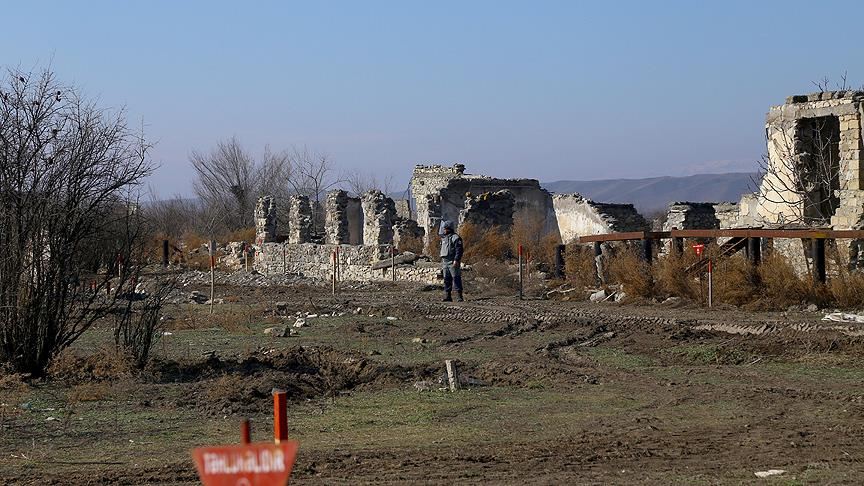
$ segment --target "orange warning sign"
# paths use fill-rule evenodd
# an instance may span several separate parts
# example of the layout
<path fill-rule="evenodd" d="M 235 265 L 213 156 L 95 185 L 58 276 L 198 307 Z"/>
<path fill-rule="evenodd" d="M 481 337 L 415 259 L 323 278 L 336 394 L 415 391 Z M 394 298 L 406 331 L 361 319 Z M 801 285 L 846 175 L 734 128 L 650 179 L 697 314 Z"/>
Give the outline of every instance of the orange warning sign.
<path fill-rule="evenodd" d="M 299 445 L 297 441 L 283 441 L 278 444 L 262 443 L 199 448 L 194 449 L 192 453 L 200 479 L 205 486 L 267 486 L 286 485 L 293 467 Z"/>

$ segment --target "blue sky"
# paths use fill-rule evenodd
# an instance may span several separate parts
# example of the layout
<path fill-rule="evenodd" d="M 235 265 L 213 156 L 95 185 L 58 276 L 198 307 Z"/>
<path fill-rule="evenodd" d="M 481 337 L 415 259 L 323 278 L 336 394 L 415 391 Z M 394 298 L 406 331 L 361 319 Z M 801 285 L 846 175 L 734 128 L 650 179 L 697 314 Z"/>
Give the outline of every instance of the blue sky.
<path fill-rule="evenodd" d="M 856 87 L 864 83 L 860 19 L 864 17 L 864 2 L 731 1 L 715 2 L 445 1 L 196 2 L 58 2 L 0 2 L 6 22 L 0 32 L 0 62 L 29 69 L 50 63 L 59 76 L 110 107 L 125 106 L 132 120 L 144 120 L 148 137 L 158 143 L 152 154 L 161 167 L 151 183 L 161 195 L 190 194 L 193 175 L 187 159 L 192 149 L 207 150 L 220 139 L 236 135 L 252 152 L 301 146 L 329 154 L 339 167 L 391 174 L 404 186 L 415 163 L 466 163 L 469 172 L 554 180 L 655 176 L 751 169 L 763 151 L 763 119 L 768 108 L 792 94 L 813 91 L 812 81 L 827 75 L 837 79 L 845 72 Z"/>

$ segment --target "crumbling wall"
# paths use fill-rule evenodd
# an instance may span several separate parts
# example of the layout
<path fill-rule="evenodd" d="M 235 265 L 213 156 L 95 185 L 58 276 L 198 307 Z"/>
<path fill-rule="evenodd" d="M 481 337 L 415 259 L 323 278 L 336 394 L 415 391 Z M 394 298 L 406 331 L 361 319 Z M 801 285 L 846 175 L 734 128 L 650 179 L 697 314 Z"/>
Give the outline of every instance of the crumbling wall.
<path fill-rule="evenodd" d="M 715 210 L 715 203 L 703 202 L 673 202 L 669 206 L 663 230 L 668 231 L 674 228 L 679 229 L 720 229 L 720 223 Z"/>
<path fill-rule="evenodd" d="M 254 212 L 254 216 L 256 231 L 256 243 L 259 244 L 273 242 L 277 240 L 277 212 L 273 196 L 263 196 L 258 199 Z"/>
<path fill-rule="evenodd" d="M 410 200 L 406 199 L 399 199 L 394 201 L 396 214 L 397 219 L 410 220 L 415 219 L 412 214 Z"/>
<path fill-rule="evenodd" d="M 475 196 L 469 194 L 464 203 L 464 207 L 459 215 L 458 224 L 468 223 L 485 228 L 495 227 L 507 230 L 511 228 L 514 222 L 515 198 L 512 192 L 506 189 L 493 192 L 483 193 Z"/>
<path fill-rule="evenodd" d="M 288 227 L 288 243 L 294 244 L 307 243 L 312 240 L 313 232 L 313 216 L 312 209 L 308 196 L 294 195 L 290 197 L 290 205 Z"/>
<path fill-rule="evenodd" d="M 364 219 L 363 244 L 368 245 L 383 245 L 392 243 L 393 239 L 393 226 L 395 218 L 395 206 L 393 200 L 377 190 L 373 190 L 364 194 L 362 198 L 362 207 Z"/>
<path fill-rule="evenodd" d="M 573 194 L 561 195 L 557 194 L 552 197 L 552 203 L 558 230 L 562 241 L 567 243 L 579 236 L 617 232 L 642 231 L 649 229 L 649 224 L 638 212 L 632 204 L 618 204 L 598 203 L 585 198 L 579 194 Z"/>
<path fill-rule="evenodd" d="M 348 193 L 343 190 L 336 190 L 328 192 L 325 203 L 325 244 L 347 244 L 350 238 L 348 226 L 347 207 Z"/>
<path fill-rule="evenodd" d="M 254 269 L 263 274 L 282 274 L 295 275 L 326 282 L 331 280 L 333 269 L 332 255 L 338 245 L 340 255 L 339 270 L 341 280 L 366 282 L 373 281 L 386 281 L 392 279 L 389 269 L 372 270 L 372 264 L 378 260 L 378 247 L 370 245 L 349 245 L 266 243 L 259 246 L 255 252 Z M 424 262 L 397 265 L 397 280 L 404 281 L 435 283 L 440 270 L 436 264 Z"/>
<path fill-rule="evenodd" d="M 862 152 L 862 105 L 864 101 L 864 91 L 834 91 L 788 97 L 785 104 L 771 108 L 766 118 L 767 147 L 770 167 L 760 184 L 756 223 L 768 225 L 793 224 L 831 225 L 836 229 L 855 228 L 864 213 L 864 185 Z M 826 177 L 824 171 L 815 176 L 812 167 L 814 163 L 814 126 L 818 137 L 825 137 L 818 145 L 823 164 L 836 166 L 837 176 Z"/>
<path fill-rule="evenodd" d="M 425 231 L 419 225 L 416 221 L 408 219 L 398 219 L 393 226 L 393 242 L 397 249 L 401 251 L 409 251 L 422 252 Z"/>
<path fill-rule="evenodd" d="M 492 193 L 502 190 L 508 190 L 514 195 L 514 219 L 523 218 L 542 222 L 546 231 L 552 232 L 557 230 L 556 221 L 551 210 L 552 204 L 550 193 L 542 188 L 536 179 L 502 179 L 480 175 L 466 174 L 464 165 L 456 164 L 451 167 L 436 165 L 429 166 L 419 165 L 415 167 L 411 181 L 411 192 L 416 205 L 418 223 L 426 232 L 427 237 L 437 234 L 437 224 L 442 219 L 458 221 L 461 212 L 464 208 L 466 196 L 470 194 Z"/>

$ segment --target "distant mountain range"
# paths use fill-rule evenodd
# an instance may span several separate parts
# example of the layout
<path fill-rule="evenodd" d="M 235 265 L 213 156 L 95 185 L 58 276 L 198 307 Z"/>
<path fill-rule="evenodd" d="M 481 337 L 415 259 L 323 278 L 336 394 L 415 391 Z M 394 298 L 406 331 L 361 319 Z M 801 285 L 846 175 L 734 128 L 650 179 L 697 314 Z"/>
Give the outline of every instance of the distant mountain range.
<path fill-rule="evenodd" d="M 738 202 L 742 195 L 756 190 L 752 181 L 756 174 L 750 173 L 724 173 L 722 174 L 701 174 L 682 177 L 667 176 L 639 179 L 619 179 L 584 181 L 572 181 L 566 180 L 540 183 L 543 187 L 551 192 L 561 194 L 578 193 L 597 202 L 624 203 L 634 204 L 642 214 L 666 208 L 670 202 L 677 201 L 704 202 Z"/>

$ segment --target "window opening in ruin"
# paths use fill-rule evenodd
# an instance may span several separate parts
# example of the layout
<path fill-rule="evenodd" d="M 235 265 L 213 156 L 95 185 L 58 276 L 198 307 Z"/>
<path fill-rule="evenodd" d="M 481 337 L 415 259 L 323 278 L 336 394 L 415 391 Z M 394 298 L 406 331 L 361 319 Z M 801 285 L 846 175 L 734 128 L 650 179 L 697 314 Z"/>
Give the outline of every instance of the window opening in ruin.
<path fill-rule="evenodd" d="M 798 157 L 798 167 L 801 172 L 799 179 L 805 196 L 804 205 L 804 217 L 806 221 L 813 223 L 827 222 L 837 209 L 840 201 L 837 193 L 840 189 L 840 125 L 837 115 L 798 119 L 795 152 Z"/>

